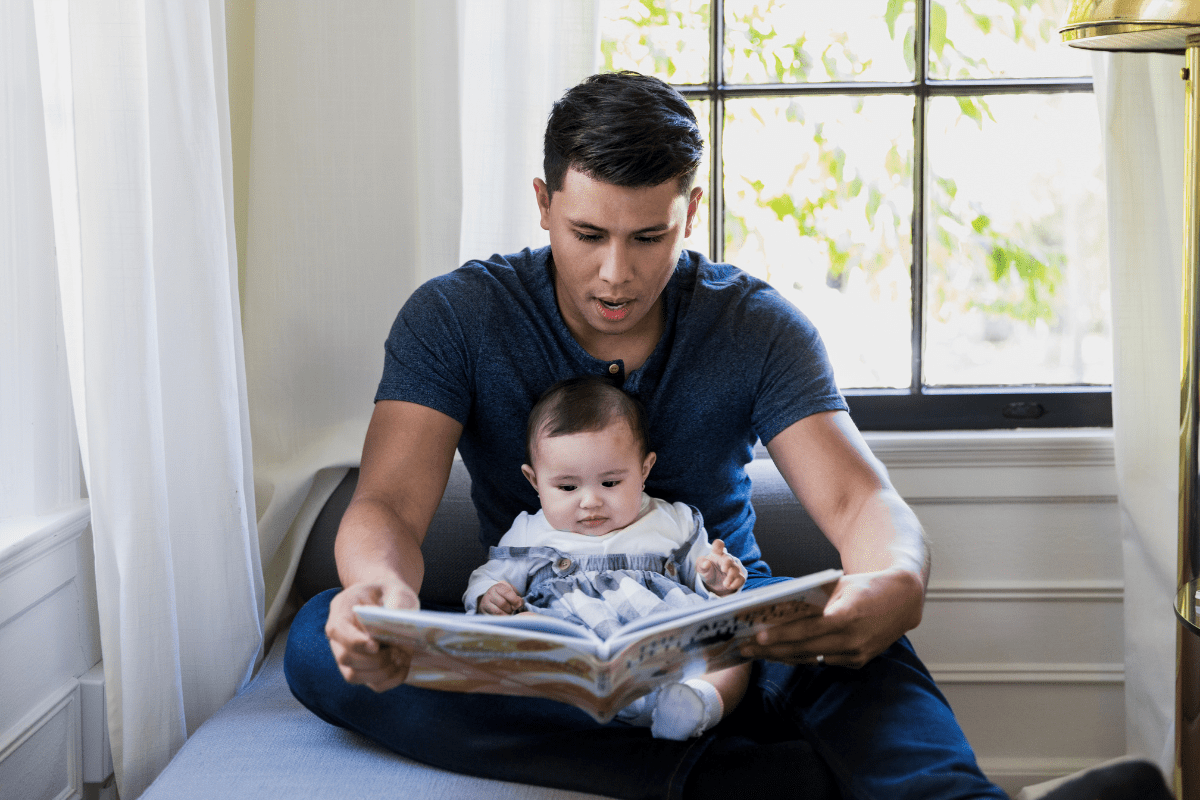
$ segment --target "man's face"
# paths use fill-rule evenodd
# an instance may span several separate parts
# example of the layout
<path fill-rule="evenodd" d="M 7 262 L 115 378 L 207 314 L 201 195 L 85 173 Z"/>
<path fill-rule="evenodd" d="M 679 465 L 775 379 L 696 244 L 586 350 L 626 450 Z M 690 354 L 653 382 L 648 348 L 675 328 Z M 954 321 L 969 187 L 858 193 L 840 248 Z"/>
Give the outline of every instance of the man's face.
<path fill-rule="evenodd" d="M 686 236 L 690 234 L 702 191 L 694 187 L 688 196 L 680 195 L 676 179 L 653 187 L 632 189 L 599 182 L 571 168 L 566 174 L 562 188 L 551 197 L 543 180 L 534 180 L 543 228 L 549 232 L 555 267 L 557 302 L 569 329 L 586 349 L 603 358 L 593 346 L 610 336 L 632 338 L 642 333 L 655 339 L 661 325 L 660 296 L 674 270 Z"/>

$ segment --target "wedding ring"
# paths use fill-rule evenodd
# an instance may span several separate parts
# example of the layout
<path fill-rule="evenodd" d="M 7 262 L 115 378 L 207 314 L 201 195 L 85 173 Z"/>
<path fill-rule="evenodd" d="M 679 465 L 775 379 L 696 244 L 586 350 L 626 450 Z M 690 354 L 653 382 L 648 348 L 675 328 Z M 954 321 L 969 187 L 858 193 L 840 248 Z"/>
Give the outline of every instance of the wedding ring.
<path fill-rule="evenodd" d="M 818 666 L 825 666 L 825 655 L 816 655 L 816 661 Z"/>

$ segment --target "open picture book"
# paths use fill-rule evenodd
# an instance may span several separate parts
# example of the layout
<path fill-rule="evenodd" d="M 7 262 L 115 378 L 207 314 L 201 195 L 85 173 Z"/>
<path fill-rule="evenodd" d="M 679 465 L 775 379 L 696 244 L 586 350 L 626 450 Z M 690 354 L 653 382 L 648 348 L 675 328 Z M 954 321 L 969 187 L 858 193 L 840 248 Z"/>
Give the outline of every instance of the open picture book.
<path fill-rule="evenodd" d="M 380 642 L 402 646 L 413 653 L 407 684 L 441 690 L 541 697 L 572 704 L 602 723 L 611 720 L 619 710 L 654 688 L 742 663 L 739 646 L 767 625 L 820 614 L 842 572 L 828 570 L 745 591 L 696 606 L 656 613 L 626 624 L 605 641 L 584 627 L 536 613 L 507 616 L 472 615 L 424 610 L 400 610 L 358 605 L 354 610 L 362 625 Z"/>

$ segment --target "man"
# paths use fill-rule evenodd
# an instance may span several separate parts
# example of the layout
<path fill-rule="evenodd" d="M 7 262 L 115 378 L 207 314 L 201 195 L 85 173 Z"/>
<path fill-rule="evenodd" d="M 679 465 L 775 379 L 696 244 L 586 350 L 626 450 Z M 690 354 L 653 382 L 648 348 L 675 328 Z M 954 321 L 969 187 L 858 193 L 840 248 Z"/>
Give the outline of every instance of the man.
<path fill-rule="evenodd" d="M 922 530 L 851 423 L 819 338 L 807 319 L 764 283 L 683 250 L 703 191 L 692 184 L 704 145 L 696 120 L 683 98 L 657 79 L 623 73 L 595 76 L 567 93 L 551 114 L 545 137 L 545 177 L 533 185 L 550 248 L 470 264 L 426 284 L 404 305 L 388 340 L 387 360 L 366 440 L 357 491 L 339 530 L 335 552 L 343 591 L 317 597 L 298 614 L 288 643 L 287 674 L 295 695 L 327 721 L 359 731 L 398 752 L 449 770 L 627 797 L 790 796 L 885 798 L 1002 798 L 1006 795 L 983 777 L 953 715 L 903 635 L 920 622 L 929 565 Z M 356 603 L 415 608 L 422 575 L 420 545 L 446 484 L 456 448 L 470 471 L 484 538 L 493 545 L 518 513 L 538 506 L 522 471 L 525 417 L 541 392 L 561 378 L 596 373 L 610 374 L 645 404 L 656 465 L 646 488 L 650 494 L 699 506 L 711 538 L 721 538 L 749 569 L 748 587 L 773 579 L 754 541 L 746 464 L 760 438 L 801 503 L 837 548 L 846 572 L 822 617 L 777 625 L 745 652 L 759 661 L 745 702 L 707 736 L 688 742 L 659 741 L 621 723 L 599 726 L 576 710 L 547 700 L 433 692 L 404 686 L 409 655 L 370 640 L 350 612 Z"/>

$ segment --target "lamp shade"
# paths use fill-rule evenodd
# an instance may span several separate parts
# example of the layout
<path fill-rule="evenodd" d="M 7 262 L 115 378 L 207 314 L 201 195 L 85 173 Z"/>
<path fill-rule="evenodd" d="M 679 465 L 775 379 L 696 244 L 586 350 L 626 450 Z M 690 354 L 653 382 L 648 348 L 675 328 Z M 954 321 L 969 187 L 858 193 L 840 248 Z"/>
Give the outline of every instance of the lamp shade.
<path fill-rule="evenodd" d="M 1073 0 L 1067 20 L 1060 32 L 1063 41 L 1072 47 L 1099 50 L 1184 53 L 1188 36 L 1200 35 L 1200 0 Z"/>

